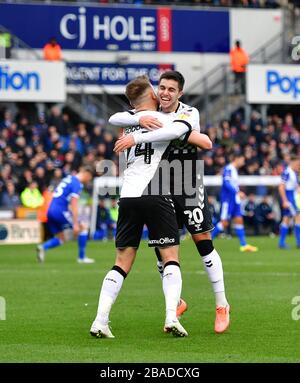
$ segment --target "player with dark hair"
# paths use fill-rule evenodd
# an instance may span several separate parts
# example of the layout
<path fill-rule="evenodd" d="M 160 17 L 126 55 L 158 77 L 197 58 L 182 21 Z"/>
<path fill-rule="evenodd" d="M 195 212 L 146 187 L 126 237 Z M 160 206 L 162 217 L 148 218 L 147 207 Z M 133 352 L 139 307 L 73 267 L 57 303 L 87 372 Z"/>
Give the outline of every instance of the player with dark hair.
<path fill-rule="evenodd" d="M 228 226 L 233 218 L 235 231 L 240 241 L 240 252 L 255 252 L 259 249 L 254 246 L 247 244 L 244 227 L 243 216 L 242 216 L 240 199 L 244 197 L 244 193 L 239 190 L 238 169 L 245 165 L 245 159 L 242 153 L 237 153 L 232 156 L 232 160 L 229 164 L 225 166 L 223 173 L 223 180 L 221 192 L 221 203 L 220 220 L 216 225 L 212 233 L 212 237 L 215 238 L 219 233 L 224 231 Z"/>
<path fill-rule="evenodd" d="M 55 189 L 53 193 L 53 197 L 47 213 L 48 222 L 47 220 L 48 227 L 54 237 L 44 243 L 37 246 L 37 257 L 39 262 L 44 262 L 46 251 L 52 248 L 62 245 L 65 241 L 64 229 L 73 229 L 74 236 L 78 236 L 78 263 L 94 263 L 94 260 L 86 257 L 85 251 L 88 237 L 88 233 L 87 229 L 83 224 L 79 222 L 78 215 L 78 200 L 84 184 L 88 184 L 92 180 L 94 172 L 93 168 L 88 165 L 81 167 L 76 175 L 69 175 L 62 180 Z"/>
<path fill-rule="evenodd" d="M 191 196 L 185 193 L 184 176 L 184 172 L 185 164 L 190 161 L 194 169 L 196 169 L 197 159 L 197 149 L 194 145 L 197 143 L 190 139 L 194 133 L 200 134 L 200 121 L 199 112 L 194 108 L 179 101 L 180 97 L 183 95 L 184 77 L 177 71 L 167 71 L 161 75 L 158 87 L 158 97 L 160 105 L 160 111 L 163 116 L 167 116 L 171 120 L 175 120 L 178 118 L 186 119 L 190 121 L 192 132 L 188 140 L 177 141 L 171 146 L 168 158 L 169 162 L 178 161 L 181 163 L 182 175 L 181 174 L 183 192 L 179 195 L 173 190 L 171 190 L 179 226 L 181 228 L 184 224 L 190 233 L 200 255 L 215 293 L 216 307 L 215 332 L 222 333 L 228 328 L 230 320 L 229 315 L 230 307 L 226 299 L 222 264 L 221 259 L 216 249 L 214 248 L 210 232 L 213 228 L 211 215 L 207 205 L 207 197 L 202 178 L 196 192 L 194 205 L 190 206 L 188 202 Z M 116 114 L 109 119 L 110 123 L 119 126 L 140 125 L 146 128 L 161 128 L 139 137 L 139 142 L 144 142 L 150 139 L 154 142 L 161 138 L 161 131 L 163 130 L 157 120 L 151 116 L 136 116 L 130 111 Z M 128 136 L 121 139 L 116 146 L 116 150 L 123 150 L 133 145 L 132 138 Z M 182 314 L 187 308 L 186 304 L 182 299 L 178 308 L 178 315 Z M 158 268 L 161 273 L 162 266 L 160 250 L 156 248 L 156 253 L 158 260 Z M 194 171 L 190 180 L 191 184 L 196 184 L 199 175 Z M 176 179 L 171 177 L 171 186 L 176 184 Z"/>

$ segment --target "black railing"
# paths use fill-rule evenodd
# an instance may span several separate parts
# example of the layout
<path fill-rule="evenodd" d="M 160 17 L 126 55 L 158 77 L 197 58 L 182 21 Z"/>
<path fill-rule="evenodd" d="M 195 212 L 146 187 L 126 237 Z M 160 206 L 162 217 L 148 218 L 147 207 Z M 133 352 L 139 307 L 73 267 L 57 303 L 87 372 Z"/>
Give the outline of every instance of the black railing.
<path fill-rule="evenodd" d="M 0 33 L 9 33 L 11 37 L 11 46 L 12 50 L 16 49 L 17 50 L 23 49 L 26 53 L 26 56 L 29 55 L 29 58 L 38 59 L 42 59 L 42 57 L 31 47 L 22 40 L 15 35 L 9 30 L 5 27 L 1 25 L 0 26 Z M 14 58 L 13 55 L 12 58 Z"/>

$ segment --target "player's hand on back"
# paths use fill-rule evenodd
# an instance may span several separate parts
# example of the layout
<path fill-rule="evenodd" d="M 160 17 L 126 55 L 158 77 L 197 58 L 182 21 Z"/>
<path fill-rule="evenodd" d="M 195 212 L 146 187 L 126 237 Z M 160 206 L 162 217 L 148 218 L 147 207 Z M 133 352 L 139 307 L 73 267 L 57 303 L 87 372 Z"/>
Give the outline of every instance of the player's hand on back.
<path fill-rule="evenodd" d="M 139 120 L 139 124 L 140 126 L 149 130 L 155 130 L 162 127 L 163 126 L 161 122 L 156 118 L 152 116 L 141 116 Z"/>
<path fill-rule="evenodd" d="M 125 135 L 118 139 L 114 147 L 114 151 L 117 153 L 121 152 L 131 147 L 136 145 L 132 134 L 128 134 L 130 135 Z"/>

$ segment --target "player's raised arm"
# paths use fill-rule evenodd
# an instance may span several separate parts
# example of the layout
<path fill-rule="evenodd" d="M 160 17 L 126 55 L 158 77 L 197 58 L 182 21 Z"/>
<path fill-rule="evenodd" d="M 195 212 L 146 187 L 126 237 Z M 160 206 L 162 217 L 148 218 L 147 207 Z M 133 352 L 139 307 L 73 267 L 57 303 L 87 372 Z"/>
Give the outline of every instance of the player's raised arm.
<path fill-rule="evenodd" d="M 155 129 L 162 127 L 162 125 L 160 121 L 156 118 L 152 116 L 146 116 L 148 115 L 142 116 L 137 115 L 132 111 L 127 111 L 123 112 L 120 112 L 116 113 L 109 118 L 109 123 L 112 125 L 119 127 L 123 127 L 140 125 L 142 127 L 150 130 Z"/>
<path fill-rule="evenodd" d="M 187 141 L 191 144 L 196 146 L 202 149 L 204 149 L 208 150 L 212 149 L 212 142 L 209 137 L 205 134 L 197 132 L 198 131 L 193 130 L 190 134 Z"/>
<path fill-rule="evenodd" d="M 137 115 L 132 111 L 125 111 L 123 112 L 118 112 L 111 116 L 108 121 L 110 124 L 115 126 L 122 127 L 139 125 L 139 116 Z"/>
<path fill-rule="evenodd" d="M 117 142 L 114 149 L 115 152 L 119 152 L 129 148 L 137 144 L 145 143 L 158 142 L 164 142 L 169 141 L 180 138 L 185 134 L 190 134 L 187 137 L 189 142 L 203 149 L 211 149 L 212 144 L 208 136 L 202 134 L 195 130 L 192 130 L 192 127 L 195 126 L 195 122 L 199 122 L 199 115 L 198 111 L 194 108 L 192 112 L 188 111 L 184 111 L 170 124 L 165 125 L 160 129 L 150 132 L 137 134 L 133 136 L 129 135 L 121 137 Z M 183 140 L 187 138 L 183 138 Z"/>
<path fill-rule="evenodd" d="M 170 124 L 168 124 L 162 128 L 151 132 L 146 132 L 133 135 L 127 135 L 120 138 L 117 142 L 114 148 L 114 152 L 119 152 L 129 148 L 137 144 L 143 143 L 160 142 L 167 142 L 180 137 L 186 133 L 191 130 L 191 126 L 187 122 L 179 120 L 176 120 Z"/>

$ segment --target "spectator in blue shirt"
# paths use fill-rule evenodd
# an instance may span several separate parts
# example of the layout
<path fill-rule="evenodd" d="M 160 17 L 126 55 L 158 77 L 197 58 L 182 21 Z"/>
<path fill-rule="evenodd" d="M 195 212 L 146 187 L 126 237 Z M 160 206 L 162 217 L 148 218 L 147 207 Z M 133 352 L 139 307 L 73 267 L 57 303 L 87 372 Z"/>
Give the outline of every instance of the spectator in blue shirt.
<path fill-rule="evenodd" d="M 14 209 L 18 206 L 22 205 L 19 196 L 16 192 L 15 187 L 13 181 L 7 181 L 5 185 L 6 190 L 2 192 L 1 206 L 10 209 Z"/>

